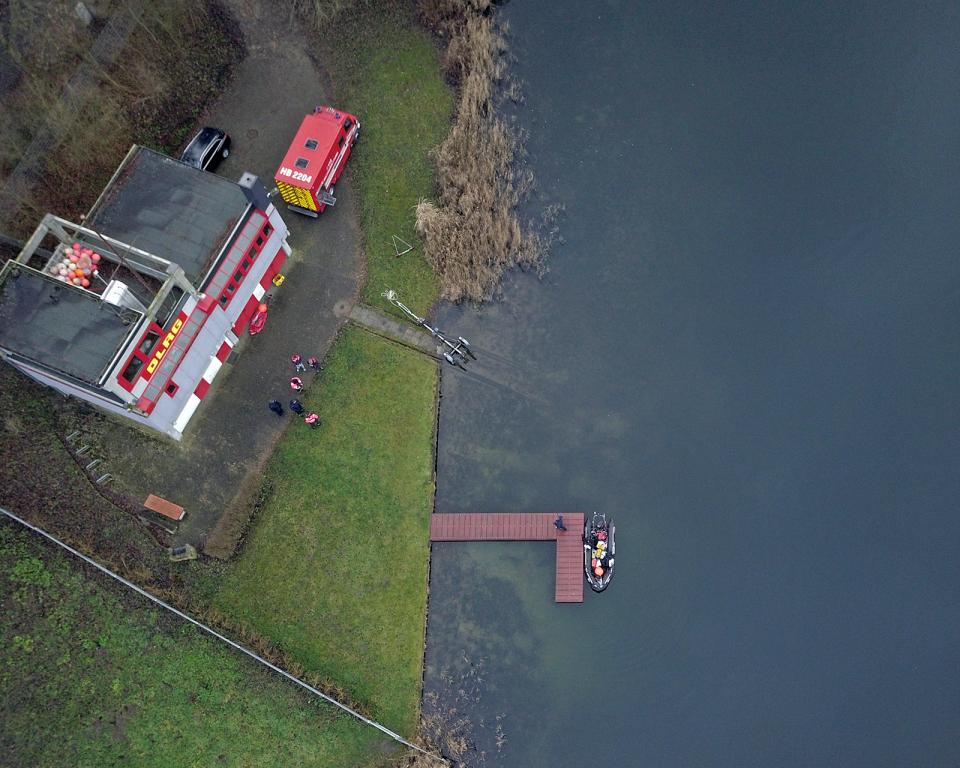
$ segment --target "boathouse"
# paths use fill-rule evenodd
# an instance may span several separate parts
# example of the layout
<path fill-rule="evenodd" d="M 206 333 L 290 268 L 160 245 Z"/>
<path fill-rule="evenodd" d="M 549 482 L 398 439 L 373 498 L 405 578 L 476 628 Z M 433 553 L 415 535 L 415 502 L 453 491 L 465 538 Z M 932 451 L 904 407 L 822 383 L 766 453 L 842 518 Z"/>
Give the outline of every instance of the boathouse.
<path fill-rule="evenodd" d="M 286 226 L 257 176 L 245 173 L 237 183 L 197 169 L 135 144 L 81 225 L 47 214 L 15 260 L 8 261 L 0 272 L 0 357 L 31 378 L 54 389 L 179 440 L 289 252 Z"/>

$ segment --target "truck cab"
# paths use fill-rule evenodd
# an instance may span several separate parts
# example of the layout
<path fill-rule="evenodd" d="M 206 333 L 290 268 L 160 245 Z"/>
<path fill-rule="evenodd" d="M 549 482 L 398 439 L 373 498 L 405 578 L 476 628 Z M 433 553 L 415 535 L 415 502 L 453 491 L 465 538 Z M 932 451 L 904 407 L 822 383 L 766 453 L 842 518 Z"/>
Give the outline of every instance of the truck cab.
<path fill-rule="evenodd" d="M 274 178 L 280 195 L 290 210 L 316 218 L 327 207 L 335 204 L 334 188 L 359 137 L 360 123 L 356 116 L 328 106 L 318 106 L 312 113 L 305 116 Z"/>

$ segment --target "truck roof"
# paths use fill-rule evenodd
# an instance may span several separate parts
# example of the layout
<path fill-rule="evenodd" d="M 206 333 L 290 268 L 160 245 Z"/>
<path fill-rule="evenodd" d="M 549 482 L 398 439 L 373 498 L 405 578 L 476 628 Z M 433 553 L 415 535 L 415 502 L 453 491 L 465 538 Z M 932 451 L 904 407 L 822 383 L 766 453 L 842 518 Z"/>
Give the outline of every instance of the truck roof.
<path fill-rule="evenodd" d="M 331 150 L 340 137 L 343 123 L 348 118 L 355 123 L 357 119 L 354 115 L 328 107 L 321 107 L 316 111 L 306 116 L 303 120 L 280 166 L 298 172 L 298 176 L 281 175 L 279 168 L 275 179 L 292 186 L 305 189 L 313 188 L 317 179 L 324 175 L 326 162 L 330 156 Z"/>

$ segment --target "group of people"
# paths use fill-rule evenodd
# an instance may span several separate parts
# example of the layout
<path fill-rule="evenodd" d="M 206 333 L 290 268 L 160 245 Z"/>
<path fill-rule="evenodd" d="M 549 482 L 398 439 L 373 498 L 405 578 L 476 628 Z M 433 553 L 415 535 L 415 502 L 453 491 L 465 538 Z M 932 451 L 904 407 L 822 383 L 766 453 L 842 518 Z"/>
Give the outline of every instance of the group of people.
<path fill-rule="evenodd" d="M 318 357 L 310 356 L 305 364 L 300 354 L 293 354 L 289 359 L 294 368 L 295 375 L 290 378 L 289 384 L 292 390 L 298 393 L 302 391 L 304 387 L 302 379 L 295 374 L 306 371 L 307 365 L 318 373 L 322 369 Z M 320 425 L 320 419 L 318 414 L 314 412 L 307 412 L 301 401 L 295 398 L 289 401 L 289 407 L 292 412 L 303 419 L 308 426 L 315 428 Z M 283 416 L 285 411 L 282 403 L 275 399 L 268 402 L 268 408 L 279 416 Z"/>

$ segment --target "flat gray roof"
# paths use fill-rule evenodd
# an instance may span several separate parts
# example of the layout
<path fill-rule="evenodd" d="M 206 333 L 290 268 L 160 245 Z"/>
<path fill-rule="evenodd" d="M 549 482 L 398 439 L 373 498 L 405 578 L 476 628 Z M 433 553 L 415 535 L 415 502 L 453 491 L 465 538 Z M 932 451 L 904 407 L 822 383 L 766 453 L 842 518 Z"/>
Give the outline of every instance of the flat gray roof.
<path fill-rule="evenodd" d="M 132 310 L 122 310 L 100 301 L 96 295 L 65 285 L 23 265 L 5 271 L 6 278 L 0 282 L 0 346 L 25 358 L 95 385 L 142 315 Z"/>
<path fill-rule="evenodd" d="M 201 282 L 237 224 L 247 211 L 248 201 L 241 188 L 234 182 L 186 165 L 166 156 L 142 147 L 136 147 L 91 211 L 86 224 L 108 236 L 179 265 L 195 288 L 201 288 Z"/>

